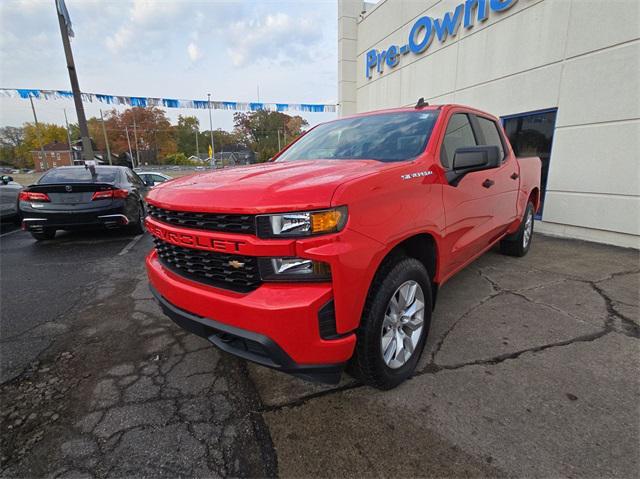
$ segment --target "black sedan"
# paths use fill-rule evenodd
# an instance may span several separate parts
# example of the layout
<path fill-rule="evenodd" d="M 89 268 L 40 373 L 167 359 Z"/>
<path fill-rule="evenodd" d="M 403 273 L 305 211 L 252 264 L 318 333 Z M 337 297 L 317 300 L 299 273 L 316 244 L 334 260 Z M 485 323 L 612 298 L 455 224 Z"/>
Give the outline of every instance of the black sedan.
<path fill-rule="evenodd" d="M 53 239 L 57 230 L 71 230 L 87 228 L 127 228 L 133 233 L 139 234 L 143 232 L 145 211 L 144 198 L 149 187 L 129 168 L 118 166 L 92 166 L 73 166 L 56 168 L 48 171 L 36 183 L 24 189 L 19 195 L 19 206 L 22 217 L 22 229 L 30 231 L 36 240 Z"/>

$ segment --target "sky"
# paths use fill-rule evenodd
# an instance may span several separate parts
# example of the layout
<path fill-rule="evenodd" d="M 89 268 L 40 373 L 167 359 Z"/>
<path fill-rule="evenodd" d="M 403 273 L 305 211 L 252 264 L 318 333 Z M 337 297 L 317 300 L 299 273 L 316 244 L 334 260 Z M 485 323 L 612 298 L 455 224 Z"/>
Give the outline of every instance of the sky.
<path fill-rule="evenodd" d="M 81 90 L 86 92 L 128 96 L 206 99 L 209 92 L 214 100 L 295 103 L 335 103 L 337 99 L 337 0 L 66 0 L 75 35 L 71 41 Z M 0 87 L 71 90 L 56 13 L 55 0 L 0 0 Z M 77 122 L 72 100 L 34 100 L 39 121 L 63 124 L 65 108 L 70 122 Z M 0 98 L 0 126 L 17 126 L 34 119 L 28 100 Z M 167 109 L 167 113 L 174 124 L 179 114 L 198 116 L 202 130 L 210 128 L 207 110 Z M 213 110 L 213 128 L 233 128 L 233 112 Z M 304 113 L 303 115 L 311 125 L 334 118 L 332 113 Z M 107 110 L 110 106 L 97 103 L 85 103 L 86 117 L 99 116 L 99 108 Z"/>

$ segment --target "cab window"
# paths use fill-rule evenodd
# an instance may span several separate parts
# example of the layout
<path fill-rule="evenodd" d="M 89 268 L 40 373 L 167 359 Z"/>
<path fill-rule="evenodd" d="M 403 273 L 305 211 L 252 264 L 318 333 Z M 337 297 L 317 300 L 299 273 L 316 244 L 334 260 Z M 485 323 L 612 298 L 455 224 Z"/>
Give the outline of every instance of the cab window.
<path fill-rule="evenodd" d="M 479 145 L 494 146 L 498 146 L 500 153 L 500 162 L 504 161 L 505 154 L 504 153 L 504 147 L 501 136 L 498 130 L 498 128 L 495 122 L 489 119 L 481 117 L 476 117 L 482 138 L 481 137 Z"/>
<path fill-rule="evenodd" d="M 453 115 L 449 120 L 445 135 L 441 149 L 441 162 L 444 168 L 450 169 L 452 165 L 455 152 L 458 148 L 477 146 L 477 142 L 467 114 L 458 113 Z"/>

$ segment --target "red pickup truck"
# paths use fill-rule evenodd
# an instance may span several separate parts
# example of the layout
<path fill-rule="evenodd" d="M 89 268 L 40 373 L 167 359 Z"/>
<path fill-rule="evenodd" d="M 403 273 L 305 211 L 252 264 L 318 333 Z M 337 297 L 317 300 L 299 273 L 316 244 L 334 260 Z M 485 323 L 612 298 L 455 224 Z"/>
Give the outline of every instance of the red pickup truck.
<path fill-rule="evenodd" d="M 149 192 L 146 225 L 156 245 L 146 260 L 151 289 L 166 314 L 185 329 L 204 337 L 225 352 L 314 381 L 337 382 L 345 365 L 364 382 L 382 390 L 394 387 L 412 375 L 425 343 L 439 286 L 499 241 L 503 254 L 525 256 L 531 244 L 534 214 L 540 205 L 541 164 L 539 158 L 516 158 L 498 120 L 487 113 L 459 105 L 429 106 L 420 101 L 416 107 L 378 111 L 335 120 L 312 128 L 267 163 L 227 169 L 179 179 L 157 187 Z"/>

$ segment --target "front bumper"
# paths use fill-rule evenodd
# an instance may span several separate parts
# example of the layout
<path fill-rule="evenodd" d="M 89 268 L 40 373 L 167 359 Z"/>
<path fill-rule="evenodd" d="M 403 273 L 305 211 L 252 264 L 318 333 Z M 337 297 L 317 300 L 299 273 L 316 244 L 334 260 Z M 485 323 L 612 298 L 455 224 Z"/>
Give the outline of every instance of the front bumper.
<path fill-rule="evenodd" d="M 325 382 L 337 382 L 344 365 L 352 355 L 355 344 L 355 334 L 349 333 L 333 339 L 321 339 L 319 322 L 319 311 L 332 300 L 332 288 L 330 283 L 265 283 L 250 293 L 242 294 L 209 286 L 189 280 L 176 274 L 162 266 L 154 249 L 149 255 L 146 262 L 151 287 L 167 315 L 186 329 L 208 339 L 214 344 L 224 350 L 257 363 L 309 379 Z"/>
<path fill-rule="evenodd" d="M 279 345 L 266 336 L 237 328 L 210 319 L 197 316 L 182 310 L 165 299 L 151 286 L 152 292 L 166 315 L 182 328 L 208 340 L 219 349 L 247 360 L 303 378 L 311 381 L 332 384 L 338 384 L 345 364 L 315 365 L 301 365 L 294 362 Z"/>

